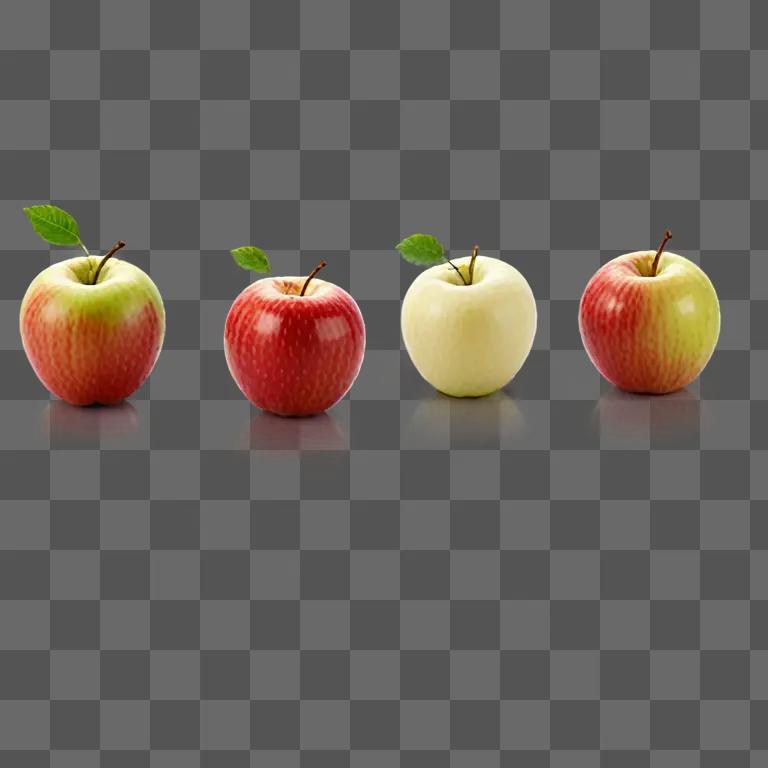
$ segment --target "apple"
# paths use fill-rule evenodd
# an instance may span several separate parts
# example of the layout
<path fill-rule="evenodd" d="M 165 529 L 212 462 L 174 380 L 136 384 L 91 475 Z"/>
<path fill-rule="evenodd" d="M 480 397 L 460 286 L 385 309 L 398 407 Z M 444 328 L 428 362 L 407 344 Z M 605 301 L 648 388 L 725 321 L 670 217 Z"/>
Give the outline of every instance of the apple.
<path fill-rule="evenodd" d="M 224 332 L 224 352 L 229 369 L 241 392 L 258 408 L 283 416 L 305 416 L 324 412 L 344 397 L 356 379 L 363 361 L 365 346 L 365 329 L 363 317 L 355 300 L 339 286 L 315 277 L 326 262 L 321 262 L 308 277 L 267 277 L 252 283 L 237 296 L 226 318 Z M 261 272 L 270 271 L 269 261 L 262 250 L 250 245 L 232 250 L 235 261 L 244 268 Z"/>
<path fill-rule="evenodd" d="M 406 260 L 419 265 L 436 264 L 417 277 L 408 289 L 402 303 L 401 328 L 405 346 L 414 365 L 423 378 L 439 391 L 455 397 L 474 397 L 487 395 L 505 386 L 520 370 L 532 347 L 537 325 L 536 303 L 529 284 L 518 270 L 504 261 L 479 255 L 477 246 L 471 256 L 451 261 L 445 258 L 443 246 L 431 235 L 417 234 L 405 239 L 396 247 Z"/>
<path fill-rule="evenodd" d="M 33 279 L 22 300 L 20 311 L 20 331 L 24 350 L 38 378 L 52 394 L 73 405 L 110 404 L 118 403 L 133 393 L 149 376 L 160 353 L 165 329 L 165 313 L 160 293 L 151 278 L 139 268 L 113 256 L 126 244 L 119 240 L 102 258 L 89 254 L 80 241 L 77 223 L 69 214 L 52 206 L 36 206 L 24 210 L 36 231 L 46 240 L 57 245 L 79 244 L 87 254 L 54 264 L 41 272 Z"/>
<path fill-rule="evenodd" d="M 684 388 L 701 373 L 715 349 L 720 329 L 720 310 L 717 294 L 709 278 L 696 264 L 682 256 L 663 250 L 672 233 L 667 231 L 657 251 L 638 251 L 617 257 L 600 268 L 590 280 L 581 298 L 579 310 L 579 326 L 585 350 L 599 372 L 610 382 L 619 388 L 633 393 L 664 394 Z"/>

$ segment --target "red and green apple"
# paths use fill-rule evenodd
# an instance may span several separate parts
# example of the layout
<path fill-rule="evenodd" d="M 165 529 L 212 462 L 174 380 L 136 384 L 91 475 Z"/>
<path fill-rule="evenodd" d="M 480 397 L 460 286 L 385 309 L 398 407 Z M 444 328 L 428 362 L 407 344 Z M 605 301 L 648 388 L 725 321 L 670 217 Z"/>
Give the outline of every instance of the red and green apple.
<path fill-rule="evenodd" d="M 671 234 L 668 230 L 658 249 L 625 254 L 610 261 L 598 270 L 588 283 L 580 301 L 579 327 L 586 352 L 599 372 L 618 388 L 635 393 L 662 394 L 682 389 L 699 376 L 715 350 L 720 328 L 720 310 L 717 294 L 709 278 L 695 263 L 684 257 L 664 250 Z"/>
<path fill-rule="evenodd" d="M 113 255 L 126 245 L 120 240 L 103 256 L 91 255 L 81 240 L 77 221 L 69 214 L 53 205 L 41 205 L 23 209 L 35 230 L 45 241 L 58 246 L 78 245 L 84 251 L 84 255 L 53 264 L 37 275 L 27 289 L 20 308 L 20 330 L 24 350 L 38 378 L 52 394 L 73 405 L 110 404 L 120 402 L 133 393 L 149 376 L 160 353 L 165 329 L 165 313 L 160 293 L 151 278 L 138 267 Z"/>

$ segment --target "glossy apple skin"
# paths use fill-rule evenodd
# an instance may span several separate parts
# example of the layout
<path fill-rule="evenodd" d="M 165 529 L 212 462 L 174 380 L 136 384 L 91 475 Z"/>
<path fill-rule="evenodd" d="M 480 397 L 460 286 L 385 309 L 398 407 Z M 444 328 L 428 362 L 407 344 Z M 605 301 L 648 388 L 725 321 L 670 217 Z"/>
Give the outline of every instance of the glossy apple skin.
<path fill-rule="evenodd" d="M 341 400 L 355 381 L 363 361 L 365 346 L 365 325 L 359 306 L 348 293 L 334 284 L 314 277 L 302 298 L 299 293 L 306 278 L 296 277 L 263 278 L 244 289 L 235 300 L 226 319 L 224 333 L 224 351 L 231 374 L 246 398 L 260 409 L 284 416 L 305 416 L 323 412 Z"/>
<path fill-rule="evenodd" d="M 465 285 L 449 264 L 439 264 L 419 274 L 408 289 L 402 304 L 401 329 L 406 348 L 414 365 L 424 379 L 439 391 L 454 397 L 477 397 L 487 395 L 505 386 L 517 373 L 525 362 L 532 346 L 537 326 L 537 307 L 531 288 L 521 273 L 511 265 L 498 259 L 478 255 L 472 285 Z M 452 260 L 467 278 L 470 256 Z"/>
<path fill-rule="evenodd" d="M 107 261 L 95 286 L 89 284 L 101 258 L 92 255 L 69 259 L 46 268 L 31 283 L 22 301 L 20 312 L 20 333 L 26 354 L 38 378 L 52 394 L 73 405 L 113 404 L 121 401 L 137 390 L 150 374 L 160 353 L 165 329 L 165 313 L 160 293 L 151 278 L 135 265 L 114 257 Z"/>
<path fill-rule="evenodd" d="M 579 312 L 579 326 L 584 346 L 594 365 L 607 380 L 621 389 L 634 393 L 663 394 L 684 388 L 701 373 L 715 349 L 720 329 L 720 310 L 716 291 L 706 274 L 694 263 L 682 256 L 668 252 L 662 253 L 656 276 L 650 276 L 655 251 L 641 251 L 623 255 L 605 264 L 590 280 L 581 298 Z"/>

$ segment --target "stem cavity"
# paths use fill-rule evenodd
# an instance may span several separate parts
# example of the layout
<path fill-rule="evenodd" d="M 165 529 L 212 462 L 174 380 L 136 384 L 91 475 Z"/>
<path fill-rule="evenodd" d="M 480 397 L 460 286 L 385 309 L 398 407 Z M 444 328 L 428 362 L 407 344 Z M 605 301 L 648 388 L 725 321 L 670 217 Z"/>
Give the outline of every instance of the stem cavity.
<path fill-rule="evenodd" d="M 316 266 L 306 279 L 299 295 L 302 297 L 304 296 L 308 286 L 310 282 L 321 269 L 326 266 L 326 262 L 323 260 Z"/>
<path fill-rule="evenodd" d="M 468 284 L 462 273 L 451 260 L 447 258 L 444 254 L 443 257 L 448 264 L 456 271 L 465 286 Z"/>
<path fill-rule="evenodd" d="M 117 241 L 103 257 L 99 263 L 96 270 L 91 284 L 95 285 L 102 270 L 105 264 L 116 252 L 125 247 L 126 243 L 121 240 Z"/>
<path fill-rule="evenodd" d="M 479 246 L 475 245 L 472 250 L 468 273 L 469 275 L 469 285 L 473 285 L 474 270 L 475 266 L 475 262 L 479 252 Z"/>
<path fill-rule="evenodd" d="M 472 285 L 474 274 L 475 261 L 479 252 L 479 246 L 475 245 L 472 250 L 471 254 L 471 258 L 468 270 L 468 279 L 465 278 L 461 270 L 449 259 L 444 254 L 443 257 L 445 260 L 457 273 L 461 279 L 463 284 L 466 286 Z"/>
<path fill-rule="evenodd" d="M 667 229 L 657 251 L 651 267 L 651 277 L 655 277 L 657 273 L 658 265 L 663 251 L 667 243 L 672 237 L 671 230 Z"/>

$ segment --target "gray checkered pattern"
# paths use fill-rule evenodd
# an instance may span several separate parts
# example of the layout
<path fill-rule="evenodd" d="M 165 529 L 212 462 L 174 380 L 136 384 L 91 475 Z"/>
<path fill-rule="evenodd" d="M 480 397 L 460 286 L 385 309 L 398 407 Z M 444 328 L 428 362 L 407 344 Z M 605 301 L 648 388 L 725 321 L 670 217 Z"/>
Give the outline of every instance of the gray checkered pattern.
<path fill-rule="evenodd" d="M 0 765 L 15 768 L 691 768 L 767 768 L 768 745 L 768 3 L 755 0 L 151 0 L 3 0 L 0 10 L 0 372 Z M 50 200 L 75 213 L 92 248 L 127 240 L 126 257 L 149 271 L 167 300 L 166 346 L 150 382 L 120 408 L 82 411 L 48 399 L 25 360 L 16 328 L 20 297 L 39 269 L 72 253 L 43 247 L 20 212 L 22 205 Z M 270 251 L 277 273 L 300 273 L 327 257 L 327 277 L 353 291 L 367 320 L 369 351 L 351 396 L 325 416 L 296 422 L 258 414 L 241 398 L 225 367 L 221 339 L 224 314 L 249 277 L 232 264 L 226 250 L 249 241 Z M 540 328 L 528 363 L 506 392 L 475 402 L 438 397 L 416 374 L 399 342 L 399 299 L 416 273 L 391 247 L 412 231 L 434 232 L 459 254 L 475 243 L 521 268 L 539 300 Z M 675 232 L 674 247 L 703 265 L 722 298 L 723 331 L 717 352 L 700 381 L 681 394 L 655 399 L 624 396 L 601 383 L 580 346 L 575 313 L 581 289 L 598 265 L 623 251 L 654 245 L 667 225 Z"/>

